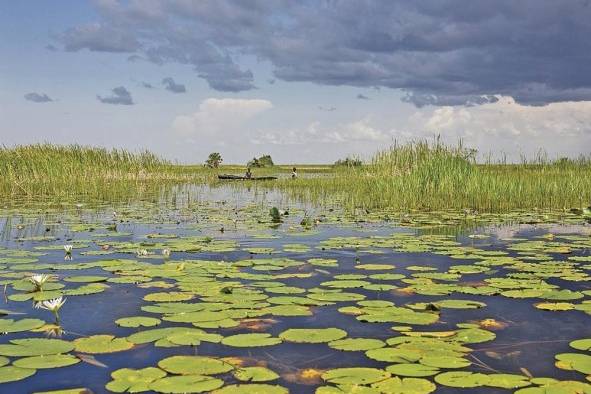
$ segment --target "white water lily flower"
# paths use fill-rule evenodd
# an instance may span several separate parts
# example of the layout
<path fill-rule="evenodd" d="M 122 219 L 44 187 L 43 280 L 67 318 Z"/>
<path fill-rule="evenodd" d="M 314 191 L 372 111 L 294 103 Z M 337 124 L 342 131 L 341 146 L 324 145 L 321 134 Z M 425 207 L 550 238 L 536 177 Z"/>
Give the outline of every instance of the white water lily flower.
<path fill-rule="evenodd" d="M 51 279 L 51 275 L 45 274 L 35 274 L 29 278 L 29 281 L 35 286 L 37 290 L 41 290 L 42 286 L 50 279 Z"/>
<path fill-rule="evenodd" d="M 67 254 L 71 254 L 71 253 L 73 249 L 73 245 L 69 244 L 70 245 L 65 245 L 63 246 L 66 253 Z"/>
<path fill-rule="evenodd" d="M 58 297 L 58 298 L 47 300 L 41 301 L 37 303 L 36 302 L 35 308 L 38 308 L 45 309 L 57 314 L 57 313 L 62 306 L 63 306 L 66 301 L 67 300 L 62 297 Z"/>
<path fill-rule="evenodd" d="M 147 256 L 148 255 L 148 251 L 145 249 L 139 249 L 136 251 L 136 255 L 139 257 L 143 256 Z"/>

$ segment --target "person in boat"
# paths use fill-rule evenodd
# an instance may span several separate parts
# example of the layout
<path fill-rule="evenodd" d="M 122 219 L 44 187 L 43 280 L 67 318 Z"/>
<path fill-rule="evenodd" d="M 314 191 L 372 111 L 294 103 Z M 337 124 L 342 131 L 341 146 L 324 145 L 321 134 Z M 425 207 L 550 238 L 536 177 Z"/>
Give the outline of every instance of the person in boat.
<path fill-rule="evenodd" d="M 293 167 L 291 175 L 292 179 L 293 179 L 297 178 L 298 174 L 297 176 L 297 171 L 296 167 Z"/>
<path fill-rule="evenodd" d="M 252 177 L 252 173 L 250 167 L 249 168 L 248 166 L 245 174 L 245 178 L 247 179 L 251 179 Z"/>

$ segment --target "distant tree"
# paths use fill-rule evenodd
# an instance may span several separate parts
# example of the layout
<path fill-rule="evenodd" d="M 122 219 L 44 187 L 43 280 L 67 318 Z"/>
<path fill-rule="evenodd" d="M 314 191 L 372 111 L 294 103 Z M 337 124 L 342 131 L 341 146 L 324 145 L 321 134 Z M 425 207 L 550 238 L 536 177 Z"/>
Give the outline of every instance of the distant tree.
<path fill-rule="evenodd" d="M 346 157 L 348 158 L 337 160 L 334 164 L 335 167 L 361 167 L 362 165 L 362 161 L 358 158 Z"/>
<path fill-rule="evenodd" d="M 274 166 L 274 163 L 270 155 L 263 155 L 258 158 L 255 157 L 247 163 L 247 166 L 250 167 L 260 168 L 263 167 L 270 167 Z"/>
<path fill-rule="evenodd" d="M 223 160 L 221 154 L 217 152 L 214 152 L 209 154 L 208 158 L 206 161 L 206 165 L 211 168 L 218 168 L 220 164 L 221 164 Z"/>

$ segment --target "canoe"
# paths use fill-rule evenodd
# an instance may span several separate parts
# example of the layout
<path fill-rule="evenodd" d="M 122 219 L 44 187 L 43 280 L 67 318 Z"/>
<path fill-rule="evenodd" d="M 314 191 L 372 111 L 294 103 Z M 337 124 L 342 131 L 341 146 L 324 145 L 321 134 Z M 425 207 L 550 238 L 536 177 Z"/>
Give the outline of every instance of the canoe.
<path fill-rule="evenodd" d="M 252 177 L 248 178 L 244 176 L 225 174 L 221 174 L 223 175 L 218 175 L 218 179 L 223 180 L 276 180 L 277 178 L 278 177 L 270 176 Z"/>

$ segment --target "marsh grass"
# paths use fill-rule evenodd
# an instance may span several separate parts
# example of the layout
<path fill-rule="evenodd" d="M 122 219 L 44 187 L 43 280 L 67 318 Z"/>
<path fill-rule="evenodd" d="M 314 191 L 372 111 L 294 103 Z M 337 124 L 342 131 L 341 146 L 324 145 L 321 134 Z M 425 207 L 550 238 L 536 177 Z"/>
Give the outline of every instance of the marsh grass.
<path fill-rule="evenodd" d="M 296 165 L 300 177 L 294 180 L 289 177 L 292 165 L 281 165 L 253 170 L 254 176 L 279 175 L 280 180 L 268 182 L 232 182 L 233 187 L 251 187 L 281 191 L 296 199 L 323 204 L 339 204 L 346 208 L 385 209 L 394 211 L 419 210 L 466 209 L 484 212 L 506 212 L 518 209 L 558 209 L 581 208 L 591 205 L 591 159 L 586 157 L 550 161 L 543 155 L 515 164 L 489 161 L 483 164 L 475 163 L 475 152 L 460 145 L 454 146 L 421 141 L 413 143 L 393 146 L 376 154 L 369 163 L 360 167 L 348 166 Z M 149 152 L 131 153 L 124 150 L 113 150 L 75 145 L 63 146 L 47 144 L 0 148 L 0 194 L 5 202 L 26 199 L 80 197 L 99 200 L 122 199 L 128 200 L 140 196 L 157 195 L 162 187 L 186 183 L 208 184 L 214 186 L 229 184 L 216 180 L 219 173 L 243 174 L 246 166 L 224 165 L 217 169 L 211 169 L 201 165 L 177 165 L 164 160 Z"/>
<path fill-rule="evenodd" d="M 293 181 L 281 181 L 274 186 L 295 194 L 302 198 L 320 200 L 336 195 L 350 208 L 388 208 L 402 211 L 411 209 L 426 210 L 451 209 L 467 209 L 485 212 L 504 212 L 517 209 L 565 209 L 591 205 L 591 159 L 583 157 L 573 160 L 565 159 L 551 161 L 541 155 L 531 160 L 524 160 L 519 164 L 510 164 L 490 162 L 478 165 L 475 160 L 475 152 L 462 146 L 447 146 L 438 141 L 431 143 L 422 141 L 403 145 L 397 145 L 376 154 L 368 165 L 358 168 L 354 167 L 336 168 L 332 177 L 324 178 L 303 178 Z"/>

